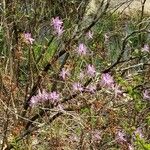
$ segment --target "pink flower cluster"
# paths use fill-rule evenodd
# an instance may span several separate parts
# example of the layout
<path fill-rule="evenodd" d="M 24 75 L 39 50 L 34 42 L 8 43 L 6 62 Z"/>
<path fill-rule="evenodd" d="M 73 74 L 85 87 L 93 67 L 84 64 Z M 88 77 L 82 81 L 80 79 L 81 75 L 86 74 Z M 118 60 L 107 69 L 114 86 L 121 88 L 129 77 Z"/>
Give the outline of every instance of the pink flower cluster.
<path fill-rule="evenodd" d="M 126 142 L 128 140 L 124 137 L 126 137 L 125 133 L 120 131 L 118 131 L 116 136 L 116 140 L 119 142 Z"/>
<path fill-rule="evenodd" d="M 101 80 L 101 86 L 104 87 L 108 87 L 112 88 L 114 85 L 114 80 L 112 76 L 108 73 L 104 73 L 103 75 L 102 73 Z"/>
<path fill-rule="evenodd" d="M 128 145 L 128 149 L 130 150 L 134 150 L 134 147 L 129 143 L 128 142 L 126 134 L 122 131 L 118 131 L 116 134 L 116 141 L 119 143 L 126 143 Z"/>
<path fill-rule="evenodd" d="M 101 79 L 101 83 L 100 83 L 102 87 L 106 87 L 113 90 L 115 94 L 115 98 L 119 95 L 117 94 L 122 94 L 122 91 L 120 90 L 118 85 L 116 84 L 115 83 L 113 77 L 108 73 L 104 73 L 103 75 L 102 73 Z"/>
<path fill-rule="evenodd" d="M 141 139 L 145 137 L 144 136 L 142 132 L 142 128 L 138 127 L 134 132 L 135 136 L 137 136 Z"/>
<path fill-rule="evenodd" d="M 96 70 L 94 66 L 90 64 L 87 66 L 87 73 L 90 77 L 94 77 L 96 73 Z"/>
<path fill-rule="evenodd" d="M 145 44 L 141 51 L 144 52 L 148 52 L 149 53 L 150 52 L 150 48 L 148 44 Z"/>
<path fill-rule="evenodd" d="M 102 139 L 101 135 L 102 135 L 101 131 L 100 131 L 96 129 L 96 130 L 91 131 L 92 139 L 94 142 L 100 141 Z"/>
<path fill-rule="evenodd" d="M 74 92 L 81 92 L 85 91 L 86 92 L 95 93 L 96 89 L 96 85 L 93 85 L 91 84 L 84 88 L 85 87 L 81 86 L 83 85 L 78 82 L 76 82 L 72 84 L 72 88 Z"/>
<path fill-rule="evenodd" d="M 79 55 L 82 56 L 86 55 L 87 51 L 87 47 L 82 43 L 80 43 L 76 50 Z"/>
<path fill-rule="evenodd" d="M 24 33 L 24 37 L 27 43 L 34 44 L 32 43 L 36 40 L 31 37 L 31 33 Z"/>
<path fill-rule="evenodd" d="M 69 70 L 64 68 L 63 68 L 59 75 L 64 81 L 70 74 Z"/>
<path fill-rule="evenodd" d="M 59 36 L 61 36 L 64 31 L 63 28 L 63 22 L 60 18 L 59 20 L 59 17 L 55 17 L 57 18 L 52 18 L 51 25 L 52 25 L 54 29 L 54 33 L 58 35 Z"/>
<path fill-rule="evenodd" d="M 30 101 L 30 106 L 34 106 L 39 103 L 42 102 L 48 101 L 49 100 L 53 103 L 57 102 L 59 100 L 60 96 L 60 95 L 55 91 L 48 93 L 44 90 L 42 92 L 39 90 L 37 95 L 33 96 L 32 97 Z"/>
<path fill-rule="evenodd" d="M 150 92 L 147 90 L 146 89 L 143 93 L 143 99 L 148 100 L 150 100 Z"/>
<path fill-rule="evenodd" d="M 96 90 L 96 85 L 92 84 L 87 86 L 88 87 L 83 87 L 81 83 L 77 82 L 76 82 L 72 84 L 73 91 L 78 91 L 83 92 L 84 91 L 94 93 Z M 86 68 L 85 73 L 84 71 L 80 72 L 79 79 L 82 80 L 84 80 L 82 79 L 86 76 L 93 77 L 96 75 L 96 70 L 94 66 L 90 64 L 88 64 Z"/>
<path fill-rule="evenodd" d="M 78 82 L 75 82 L 75 84 L 74 82 L 72 86 L 73 90 L 73 91 L 77 92 L 78 91 L 82 92 L 84 89 L 82 85 Z"/>

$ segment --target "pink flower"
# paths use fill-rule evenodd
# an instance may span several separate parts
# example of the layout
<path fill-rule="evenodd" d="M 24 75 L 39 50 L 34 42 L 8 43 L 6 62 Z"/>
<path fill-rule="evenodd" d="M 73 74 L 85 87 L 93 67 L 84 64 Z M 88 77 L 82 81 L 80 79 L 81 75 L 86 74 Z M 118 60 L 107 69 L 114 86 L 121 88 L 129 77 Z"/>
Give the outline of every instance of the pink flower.
<path fill-rule="evenodd" d="M 65 80 L 67 76 L 71 75 L 70 74 L 68 69 L 63 68 L 61 72 L 60 73 L 60 78 L 61 76 L 63 80 Z"/>
<path fill-rule="evenodd" d="M 104 86 L 112 88 L 114 85 L 114 81 L 112 76 L 108 73 L 104 73 L 103 75 L 102 73 L 101 80 L 101 85 Z"/>
<path fill-rule="evenodd" d="M 143 99 L 147 99 L 148 100 L 149 99 L 150 101 L 150 95 L 148 90 L 145 90 L 143 93 Z"/>
<path fill-rule="evenodd" d="M 87 51 L 87 47 L 82 43 L 80 43 L 77 49 L 77 53 L 80 55 L 86 55 Z"/>
<path fill-rule="evenodd" d="M 39 96 L 40 97 L 42 101 L 47 101 L 48 99 L 49 94 L 44 90 L 43 90 L 40 96 L 40 93 Z"/>
<path fill-rule="evenodd" d="M 87 67 L 87 74 L 92 77 L 94 77 L 96 72 L 95 67 L 94 66 L 89 64 Z"/>
<path fill-rule="evenodd" d="M 93 37 L 93 32 L 92 31 L 88 31 L 86 34 L 88 38 L 88 39 L 92 39 Z"/>
<path fill-rule="evenodd" d="M 76 91 L 81 91 L 79 92 L 83 91 L 83 89 L 82 85 L 78 82 L 76 83 L 74 83 L 73 86 L 73 90 Z"/>
<path fill-rule="evenodd" d="M 93 141 L 97 141 L 101 140 L 101 132 L 98 130 L 94 130 L 96 131 L 92 131 L 92 139 Z"/>
<path fill-rule="evenodd" d="M 134 150 L 134 147 L 133 146 L 129 144 L 128 146 L 129 150 Z"/>
<path fill-rule="evenodd" d="M 61 36 L 63 32 L 64 32 L 63 27 L 59 27 L 55 29 L 56 34 L 58 34 L 58 36 Z"/>
<path fill-rule="evenodd" d="M 144 52 L 150 52 L 150 48 L 148 44 L 145 44 L 141 51 Z"/>
<path fill-rule="evenodd" d="M 126 142 L 127 141 L 125 137 L 125 133 L 124 133 L 120 131 L 117 132 L 116 140 L 120 142 Z"/>
<path fill-rule="evenodd" d="M 42 102 L 48 100 L 48 94 L 44 89 L 42 92 L 39 90 L 38 89 L 38 94 L 34 96 L 31 97 L 30 104 L 31 106 L 35 106 L 37 103 Z"/>
<path fill-rule="evenodd" d="M 55 17 L 57 18 L 52 18 L 51 25 L 52 25 L 54 29 L 54 33 L 58 35 L 59 36 L 61 36 L 64 31 L 63 28 L 63 22 L 60 18 L 59 20 L 59 17 Z"/>
<path fill-rule="evenodd" d="M 54 91 L 49 94 L 49 99 L 53 101 L 54 102 L 58 101 L 58 100 L 60 96 L 59 95 L 56 91 Z"/>
<path fill-rule="evenodd" d="M 31 37 L 31 33 L 24 33 L 24 36 L 27 43 L 34 44 L 32 43 L 36 40 Z"/>
<path fill-rule="evenodd" d="M 55 92 L 47 93 L 44 89 L 42 92 L 39 90 L 37 95 L 33 96 L 32 97 L 30 101 L 30 106 L 32 106 L 32 107 L 36 105 L 41 102 L 44 102 L 48 100 L 52 100 L 52 102 L 54 102 L 58 100 L 59 98 L 59 94 L 58 94 L 54 91 Z"/>
<path fill-rule="evenodd" d="M 58 28 L 62 26 L 63 22 L 60 18 L 59 20 L 59 17 L 55 17 L 57 18 L 52 18 L 51 24 L 54 28 Z"/>
<path fill-rule="evenodd" d="M 31 100 L 30 101 L 30 106 L 32 106 L 32 107 L 36 105 L 39 101 L 39 98 L 36 96 L 32 96 Z"/>
<path fill-rule="evenodd" d="M 142 139 L 143 138 L 144 138 L 142 131 L 142 130 L 139 126 L 136 130 L 135 132 L 134 130 L 134 134 L 137 136 L 140 136 L 138 137 Z"/>

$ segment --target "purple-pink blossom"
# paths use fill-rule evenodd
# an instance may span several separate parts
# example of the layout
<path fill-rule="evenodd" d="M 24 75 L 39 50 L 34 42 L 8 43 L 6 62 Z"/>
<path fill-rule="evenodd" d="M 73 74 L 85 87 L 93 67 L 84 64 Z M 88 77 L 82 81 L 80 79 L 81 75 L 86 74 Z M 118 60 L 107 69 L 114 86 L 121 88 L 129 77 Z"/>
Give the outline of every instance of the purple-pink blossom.
<path fill-rule="evenodd" d="M 129 150 L 134 150 L 134 147 L 130 144 L 128 144 L 128 146 Z"/>
<path fill-rule="evenodd" d="M 116 136 L 116 140 L 120 142 L 126 142 L 128 140 L 124 137 L 126 136 L 124 132 L 118 131 Z"/>
<path fill-rule="evenodd" d="M 27 43 L 34 44 L 32 43 L 36 40 L 31 37 L 31 33 L 24 33 L 24 37 Z"/>
<path fill-rule="evenodd" d="M 60 18 L 59 20 L 59 17 L 55 17 L 57 18 L 52 18 L 51 25 L 55 27 L 53 28 L 56 28 L 62 26 L 63 22 Z"/>
<path fill-rule="evenodd" d="M 47 101 L 49 98 L 49 93 L 47 93 L 44 89 L 41 94 L 40 92 L 38 95 L 41 99 L 43 101 Z"/>
<path fill-rule="evenodd" d="M 61 36 L 64 31 L 63 28 L 63 22 L 60 18 L 59 20 L 59 17 L 55 17 L 57 18 L 52 18 L 51 25 L 52 25 L 54 29 L 54 33 L 58 35 L 59 36 Z"/>
<path fill-rule="evenodd" d="M 54 91 L 49 94 L 49 99 L 53 101 L 54 102 L 58 101 L 60 96 L 56 91 Z"/>
<path fill-rule="evenodd" d="M 101 131 L 97 130 L 93 130 L 95 131 L 92 131 L 92 139 L 93 141 L 97 141 L 101 140 L 102 136 L 101 138 Z"/>
<path fill-rule="evenodd" d="M 101 86 L 112 88 L 114 85 L 114 80 L 112 76 L 108 73 L 104 73 L 103 75 L 102 73 L 101 80 Z"/>
<path fill-rule="evenodd" d="M 78 54 L 82 56 L 82 55 L 86 55 L 87 51 L 87 47 L 82 43 L 80 43 L 76 50 Z"/>
<path fill-rule="evenodd" d="M 38 103 L 40 99 L 36 96 L 32 96 L 31 100 L 30 101 L 30 106 L 34 106 Z"/>
<path fill-rule="evenodd" d="M 90 64 L 87 66 L 87 73 L 90 77 L 94 77 L 96 73 L 96 70 L 94 66 Z"/>
<path fill-rule="evenodd" d="M 83 90 L 83 89 L 82 85 L 78 82 L 74 83 L 73 83 L 72 87 L 73 85 L 73 91 L 78 91 L 82 92 Z"/>
<path fill-rule="evenodd" d="M 145 137 L 144 136 L 142 132 L 142 130 L 139 126 L 139 129 L 138 127 L 134 133 L 137 137 L 138 135 L 140 139 L 141 137 L 141 139 Z"/>
<path fill-rule="evenodd" d="M 48 94 L 44 89 L 42 92 L 39 90 L 38 89 L 38 94 L 31 97 L 30 104 L 32 106 L 33 106 L 39 103 L 40 102 L 42 102 L 48 100 Z"/>
<path fill-rule="evenodd" d="M 143 93 L 143 99 L 148 100 L 150 100 L 150 92 L 147 90 L 146 89 Z"/>
<path fill-rule="evenodd" d="M 59 36 L 61 36 L 63 32 L 64 32 L 63 27 L 59 27 L 55 29 L 55 33 Z"/>
<path fill-rule="evenodd" d="M 63 68 L 59 75 L 60 75 L 60 78 L 61 76 L 63 80 L 65 80 L 67 76 L 68 77 L 70 74 L 70 73 L 68 69 Z"/>
<path fill-rule="evenodd" d="M 150 52 L 150 48 L 148 44 L 145 44 L 141 51 L 144 52 Z"/>
<path fill-rule="evenodd" d="M 32 107 L 38 104 L 39 103 L 45 102 L 45 101 L 49 100 L 53 103 L 59 100 L 60 97 L 58 93 L 55 91 L 49 93 L 44 90 L 42 92 L 39 90 L 37 95 L 32 96 L 30 102 L 30 104 Z"/>

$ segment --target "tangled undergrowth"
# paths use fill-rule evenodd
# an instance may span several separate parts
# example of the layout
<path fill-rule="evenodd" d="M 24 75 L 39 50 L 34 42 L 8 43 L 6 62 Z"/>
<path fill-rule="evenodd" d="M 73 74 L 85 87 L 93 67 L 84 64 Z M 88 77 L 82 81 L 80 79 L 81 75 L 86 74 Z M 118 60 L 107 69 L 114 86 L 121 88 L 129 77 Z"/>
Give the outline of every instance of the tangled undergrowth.
<path fill-rule="evenodd" d="M 97 13 L 88 17 L 84 17 L 86 10 L 88 4 L 86 0 L 81 3 L 78 1 L 51 1 L 27 1 L 24 3 L 21 1 L 3 1 L 1 6 L 0 45 L 0 63 L 0 118 L 1 116 L 0 125 L 0 141 L 3 149 L 8 150 L 12 149 L 25 150 L 29 149 L 48 150 L 82 150 L 86 149 L 97 150 L 150 150 L 150 145 L 150 63 L 150 20 L 148 15 L 144 15 L 144 8 L 137 14 L 130 16 L 126 14 L 117 12 L 109 9 L 109 1 L 106 2 L 102 1 Z"/>

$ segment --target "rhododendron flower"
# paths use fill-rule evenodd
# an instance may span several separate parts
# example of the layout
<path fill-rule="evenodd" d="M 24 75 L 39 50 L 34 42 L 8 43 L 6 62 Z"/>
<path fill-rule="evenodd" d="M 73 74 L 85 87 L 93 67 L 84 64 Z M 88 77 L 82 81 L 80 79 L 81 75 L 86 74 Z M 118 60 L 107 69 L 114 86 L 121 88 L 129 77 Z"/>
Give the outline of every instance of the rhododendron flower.
<path fill-rule="evenodd" d="M 32 43 L 36 40 L 31 37 L 31 33 L 24 33 L 24 37 L 27 43 L 34 44 Z"/>
<path fill-rule="evenodd" d="M 101 85 L 104 86 L 112 88 L 114 85 L 114 81 L 112 76 L 108 73 L 104 73 L 103 75 L 102 73 L 101 80 Z"/>
<path fill-rule="evenodd" d="M 70 74 L 69 70 L 64 68 L 63 68 L 61 72 L 60 73 L 60 78 L 61 76 L 63 80 L 65 80 L 67 76 L 71 75 Z"/>
<path fill-rule="evenodd" d="M 44 89 L 42 92 L 39 90 L 37 95 L 33 96 L 32 97 L 30 101 L 30 105 L 33 106 L 34 106 L 39 103 L 44 102 L 48 100 L 51 100 L 54 104 L 54 102 L 58 101 L 59 97 L 59 94 L 58 93 L 54 91 L 55 92 L 47 93 Z"/>
<path fill-rule="evenodd" d="M 101 140 L 101 132 L 99 130 L 96 130 L 92 131 L 92 139 L 93 141 L 97 141 Z"/>
<path fill-rule="evenodd" d="M 64 32 L 63 27 L 58 27 L 55 31 L 57 35 L 58 33 L 58 36 L 61 36 L 63 32 Z"/>
<path fill-rule="evenodd" d="M 48 94 L 44 89 L 42 92 L 39 90 L 38 89 L 38 94 L 34 96 L 33 95 L 30 101 L 30 105 L 33 106 L 40 102 L 42 102 L 46 100 L 48 100 Z"/>
<path fill-rule="evenodd" d="M 92 31 L 88 31 L 86 34 L 88 38 L 88 39 L 92 39 L 93 37 L 93 32 Z"/>
<path fill-rule="evenodd" d="M 145 44 L 141 51 L 144 52 L 150 52 L 150 48 L 148 44 Z"/>
<path fill-rule="evenodd" d="M 148 99 L 150 100 L 150 94 L 148 90 L 145 90 L 143 93 L 143 99 L 149 100 Z"/>
<path fill-rule="evenodd" d="M 39 102 L 39 98 L 36 96 L 32 96 L 32 97 L 30 101 L 30 106 L 34 106 Z"/>
<path fill-rule="evenodd" d="M 92 77 L 94 77 L 96 72 L 95 67 L 94 66 L 89 64 L 87 67 L 87 74 Z"/>
<path fill-rule="evenodd" d="M 63 28 L 63 22 L 60 18 L 59 20 L 59 17 L 55 17 L 57 18 L 52 18 L 51 25 L 52 25 L 54 29 L 54 33 L 58 35 L 59 36 L 61 36 L 64 31 Z"/>
<path fill-rule="evenodd" d="M 129 150 L 134 150 L 134 147 L 133 146 L 129 144 L 128 146 Z"/>
<path fill-rule="evenodd" d="M 39 89 L 39 92 L 37 96 L 42 100 L 44 101 L 48 100 L 48 94 L 44 89 L 41 94 L 40 90 Z"/>
<path fill-rule="evenodd" d="M 52 20 L 51 25 L 55 27 L 53 28 L 57 28 L 62 26 L 63 25 L 63 21 L 60 19 L 58 18 L 60 17 L 55 17 L 57 18 L 52 18 Z"/>
<path fill-rule="evenodd" d="M 82 43 L 80 43 L 77 49 L 76 49 L 78 54 L 81 55 L 86 55 L 87 51 L 87 47 Z"/>
<path fill-rule="evenodd" d="M 139 126 L 139 128 L 137 128 L 135 132 L 134 132 L 137 137 L 138 135 L 141 139 L 144 138 L 143 133 L 142 135 L 142 130 Z"/>
<path fill-rule="evenodd" d="M 128 140 L 124 137 L 126 136 L 125 133 L 124 133 L 120 131 L 117 132 L 116 140 L 120 142 L 126 142 Z"/>
<path fill-rule="evenodd" d="M 73 86 L 73 91 L 81 91 L 79 92 L 83 91 L 83 89 L 82 85 L 78 82 L 76 83 L 74 83 Z"/>
<path fill-rule="evenodd" d="M 49 99 L 53 101 L 53 102 L 58 101 L 59 97 L 60 97 L 58 93 L 55 91 L 51 92 L 49 95 Z"/>

